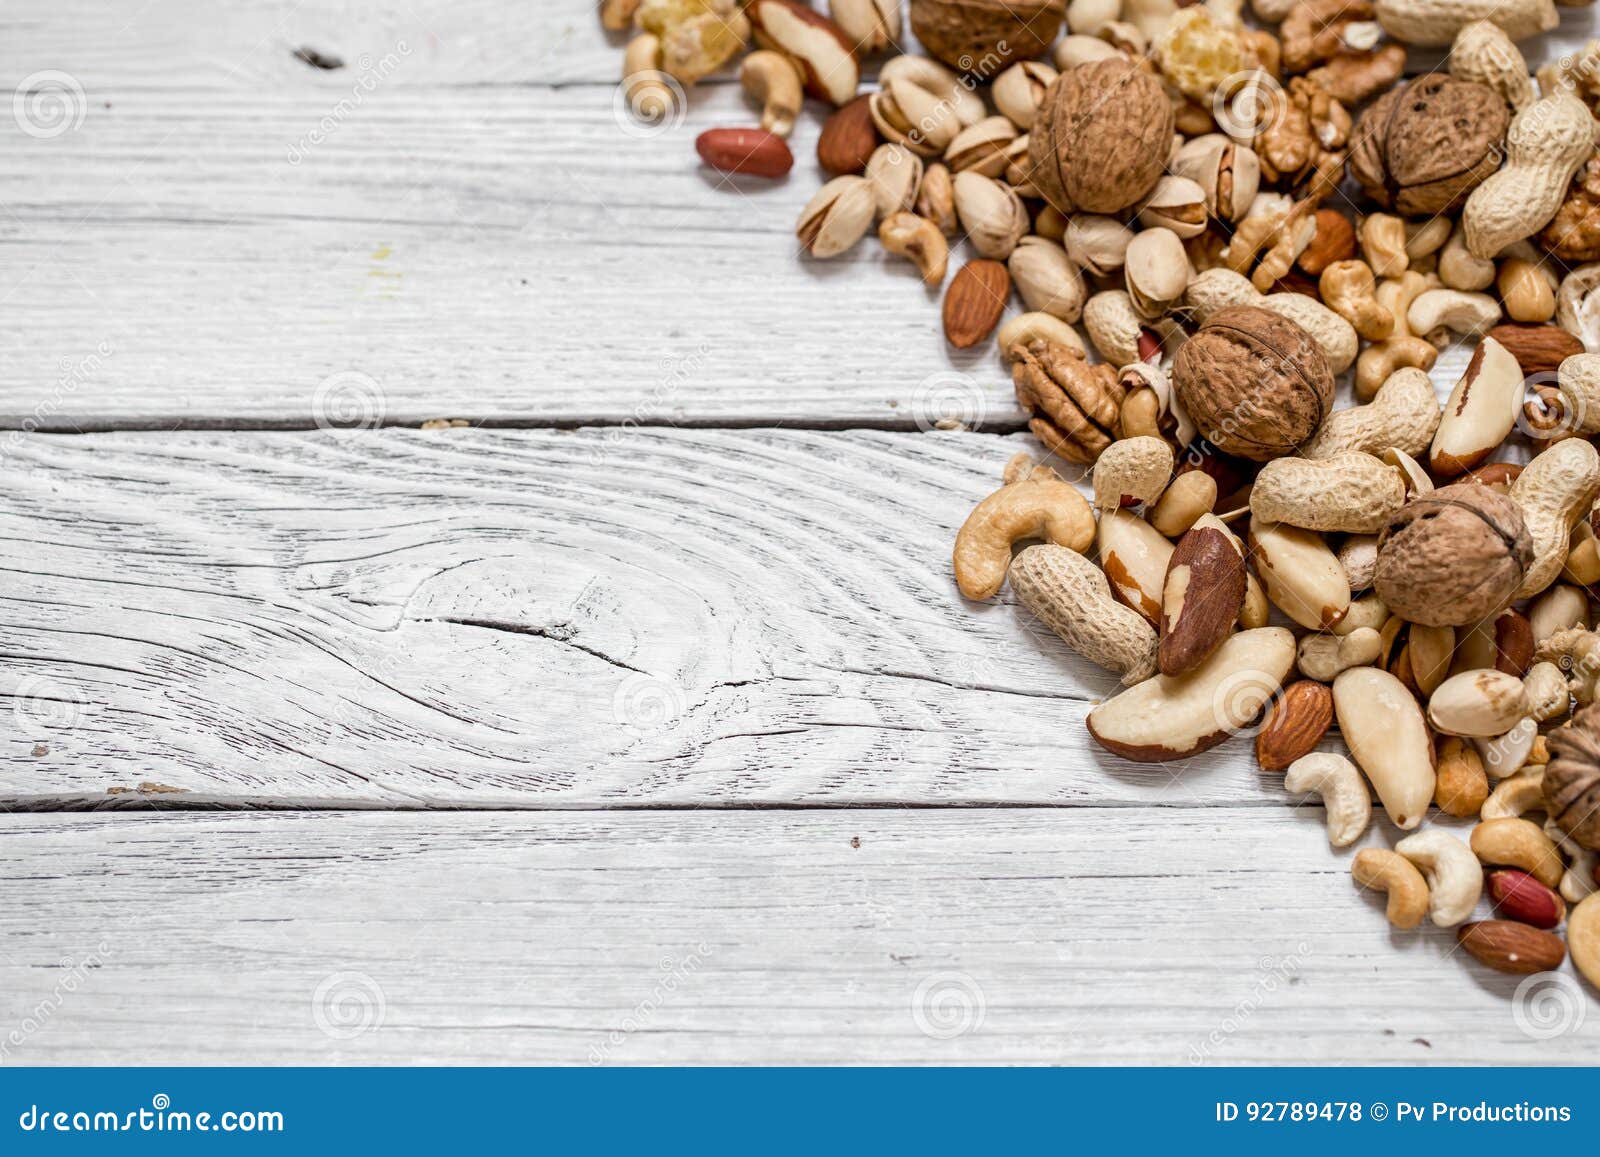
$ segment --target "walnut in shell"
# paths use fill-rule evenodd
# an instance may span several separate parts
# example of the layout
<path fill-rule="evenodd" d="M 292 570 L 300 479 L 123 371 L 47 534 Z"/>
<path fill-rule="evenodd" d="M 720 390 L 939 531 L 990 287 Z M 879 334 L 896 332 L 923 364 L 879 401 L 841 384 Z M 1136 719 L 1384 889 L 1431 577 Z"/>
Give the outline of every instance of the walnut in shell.
<path fill-rule="evenodd" d="M 1063 18 L 1063 6 L 1050 0 L 910 0 L 910 23 L 916 38 L 929 53 L 957 71 L 980 73 L 985 79 L 994 77 L 1013 60 L 1033 60 L 1043 55 L 1055 39 Z"/>
<path fill-rule="evenodd" d="M 1138 203 L 1151 191 L 1162 174 L 1171 149 L 1175 115 L 1172 103 L 1152 73 L 1119 56 L 1078 66 L 1061 74 L 1047 89 L 1029 137 L 1030 177 L 1042 197 L 1068 215 L 1075 209 L 1102 214 L 1116 214 Z"/>
<path fill-rule="evenodd" d="M 1507 497 L 1487 487 L 1469 482 L 1444 487 L 1408 502 L 1381 534 L 1373 588 L 1379 599 L 1404 621 L 1429 626 L 1466 626 L 1483 621 L 1509 605 L 1533 560 L 1533 545 L 1519 507 Z"/>
<path fill-rule="evenodd" d="M 1600 704 L 1593 704 L 1578 711 L 1569 726 L 1557 729 L 1546 737 L 1550 755 L 1543 779 L 1543 792 L 1549 818 L 1579 845 L 1600 851 Z"/>
<path fill-rule="evenodd" d="M 1489 86 L 1436 73 L 1388 91 L 1367 108 L 1356 125 L 1349 161 L 1350 173 L 1373 200 L 1406 216 L 1441 215 L 1460 206 L 1472 191 L 1499 168 L 1510 114 L 1504 100 Z"/>
<path fill-rule="evenodd" d="M 1250 305 L 1229 306 L 1210 315 L 1195 335 L 1178 348 L 1171 375 L 1180 403 L 1202 435 L 1223 452 L 1262 462 L 1291 452 L 1315 433 L 1332 407 L 1333 377 L 1323 350 L 1303 327 L 1276 312 Z"/>

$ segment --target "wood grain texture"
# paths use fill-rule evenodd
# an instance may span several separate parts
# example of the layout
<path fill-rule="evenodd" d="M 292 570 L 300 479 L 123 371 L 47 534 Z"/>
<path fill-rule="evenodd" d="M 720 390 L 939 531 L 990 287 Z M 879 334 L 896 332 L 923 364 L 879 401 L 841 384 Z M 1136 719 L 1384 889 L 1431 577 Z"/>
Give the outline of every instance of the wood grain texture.
<path fill-rule="evenodd" d="M 328 402 L 352 381 L 377 401 L 369 417 L 393 425 L 446 416 L 503 424 L 566 425 L 613 423 L 918 428 L 953 394 L 991 429 L 1018 429 L 1022 417 L 992 346 L 954 352 L 940 334 L 938 297 L 870 237 L 842 258 L 821 262 L 798 257 L 792 224 L 822 179 L 813 157 L 820 110 L 804 115 L 792 141 L 799 163 L 784 182 L 729 181 L 699 166 L 691 142 L 705 127 L 749 123 L 754 113 L 733 85 L 703 85 L 659 132 L 631 123 L 608 85 L 516 87 L 403 84 L 421 49 L 357 75 L 316 72 L 281 52 L 287 72 L 235 90 L 130 86 L 86 95 L 81 126 L 39 139 L 7 126 L 6 214 L 0 215 L 1 426 L 65 430 L 229 426 L 308 428 L 349 418 Z"/>
<path fill-rule="evenodd" d="M 1114 677 L 1076 657 L 1020 607 L 965 603 L 950 578 L 950 548 L 961 520 L 1028 440 L 987 435 L 738 431 L 382 431 L 342 433 L 6 435 L 0 705 L 16 719 L 0 757 L 0 801 L 9 806 L 145 802 L 273 805 L 494 806 L 1074 803 L 1268 803 L 1243 741 L 1188 765 L 1133 766 L 1093 750 L 1081 723 L 1093 698 L 1116 690 Z"/>
<path fill-rule="evenodd" d="M 1080 810 L 1076 811 L 270 815 L 4 816 L 0 1054 L 7 1063 L 1022 1063 L 1580 1063 L 1594 1059 L 1600 1021 L 1568 1012 L 1552 1039 L 1534 1040 L 1528 995 L 1455 951 L 1448 932 L 1389 933 L 1377 897 L 1359 895 L 1314 812 Z M 1547 999 L 1593 1001 L 1567 968 Z"/>
<path fill-rule="evenodd" d="M 128 9 L 89 0 L 66 0 L 0 15 L 0 32 L 10 49 L 0 64 L 0 84 L 8 90 L 27 74 L 46 67 L 70 72 L 89 90 L 271 88 L 322 84 L 331 92 L 366 60 L 377 61 L 404 44 L 410 47 L 407 67 L 396 83 L 419 86 L 558 85 L 615 83 L 625 36 L 602 30 L 593 4 L 542 0 L 510 6 L 490 0 L 417 0 L 399 5 L 380 0 L 227 0 L 207 6 L 203 19 L 180 0 L 148 0 Z M 1560 29 L 1522 44 L 1530 58 L 1546 59 L 1577 47 L 1593 35 L 1590 10 L 1562 7 Z M 292 55 L 301 46 L 342 59 L 346 68 L 332 73 L 314 71 Z M 1435 68 L 1443 53 L 1432 49 L 1412 49 L 1411 71 Z M 875 61 L 868 60 L 864 73 L 873 76 Z M 916 49 L 907 27 L 906 46 Z M 825 0 L 811 5 L 826 12 Z"/>

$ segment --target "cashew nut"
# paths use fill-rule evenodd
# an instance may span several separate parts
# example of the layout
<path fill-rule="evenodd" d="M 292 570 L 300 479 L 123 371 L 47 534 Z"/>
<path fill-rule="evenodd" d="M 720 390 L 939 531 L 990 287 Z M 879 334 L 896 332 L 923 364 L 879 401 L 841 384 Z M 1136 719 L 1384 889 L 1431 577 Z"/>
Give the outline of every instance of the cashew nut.
<path fill-rule="evenodd" d="M 1319 290 L 1325 303 L 1353 326 L 1361 337 L 1374 342 L 1390 337 L 1394 327 L 1394 316 L 1375 298 L 1376 282 L 1372 269 L 1363 261 L 1351 259 L 1332 262 L 1323 271 L 1319 280 Z"/>
<path fill-rule="evenodd" d="M 1392 822 L 1404 831 L 1414 828 L 1422 821 L 1435 790 L 1435 780 L 1430 740 L 1422 712 L 1408 689 L 1392 674 L 1371 666 L 1351 668 L 1339 674 L 1333 684 L 1333 697 L 1339 727 L 1354 758 L 1372 783 Z"/>
<path fill-rule="evenodd" d="M 1407 314 L 1407 326 L 1410 331 L 1438 342 L 1445 340 L 1442 335 L 1452 333 L 1464 336 L 1473 336 L 1490 328 L 1501 318 L 1500 307 L 1493 297 L 1486 294 L 1447 289 L 1433 289 L 1421 293 L 1410 305 Z"/>
<path fill-rule="evenodd" d="M 1119 508 L 1124 497 L 1132 497 L 1143 503 L 1153 502 L 1161 495 L 1172 475 L 1174 457 L 1172 448 L 1161 438 L 1146 436 L 1116 441 L 1102 453 L 1093 468 L 1093 480 L 1096 508 L 1104 511 Z"/>
<path fill-rule="evenodd" d="M 909 212 L 893 212 L 883 220 L 879 228 L 879 238 L 886 251 L 909 259 L 915 264 L 925 283 L 936 286 L 943 282 L 947 270 L 948 245 L 943 235 L 933 222 Z"/>
<path fill-rule="evenodd" d="M 1138 613 L 1115 601 L 1104 573 L 1088 559 L 1065 547 L 1046 544 L 1025 548 L 1010 564 L 1010 579 L 1018 600 L 1079 654 L 1102 667 L 1121 673 L 1125 685 L 1144 683 L 1156 670 L 1157 633 Z"/>
<path fill-rule="evenodd" d="M 1394 330 L 1387 339 L 1374 343 L 1361 353 L 1356 363 L 1355 393 L 1360 400 L 1370 400 L 1381 385 L 1400 367 L 1410 367 L 1425 371 L 1431 369 L 1439 353 L 1431 343 L 1412 333 L 1405 322 L 1412 301 L 1431 287 L 1430 278 L 1414 270 L 1408 270 L 1403 276 L 1384 280 L 1376 290 L 1377 301 L 1394 317 Z"/>
<path fill-rule="evenodd" d="M 600 11 L 602 26 L 609 31 L 622 31 L 632 27 L 635 14 L 642 0 L 602 0 Z"/>
<path fill-rule="evenodd" d="M 1447 288 L 1465 291 L 1479 291 L 1488 288 L 1494 281 L 1496 273 L 1494 262 L 1490 259 L 1477 257 L 1466 246 L 1464 229 L 1458 223 L 1440 253 L 1437 268 L 1439 278 Z"/>
<path fill-rule="evenodd" d="M 757 49 L 744 58 L 739 71 L 739 81 L 745 93 L 752 99 L 762 104 L 761 127 L 781 137 L 789 137 L 802 104 L 802 77 L 790 57 L 770 49 Z"/>
<path fill-rule="evenodd" d="M 1589 442 L 1576 438 L 1559 441 L 1533 459 L 1512 484 L 1508 495 L 1520 508 L 1534 548 L 1534 559 L 1515 598 L 1531 598 L 1545 590 L 1558 576 L 1566 558 L 1571 532 L 1576 522 L 1590 511 L 1600 490 L 1600 456 Z"/>
<path fill-rule="evenodd" d="M 967 518 L 957 536 L 952 557 L 958 585 L 964 596 L 975 600 L 991 597 L 1001 589 L 1011 560 L 1011 545 L 1021 539 L 1037 537 L 1079 553 L 1086 551 L 1095 538 L 1095 523 L 1089 504 L 1076 489 L 1048 470 L 1036 470 L 1026 479 L 1001 488 L 984 499 Z"/>
<path fill-rule="evenodd" d="M 1544 766 L 1536 765 L 1524 769 L 1502 780 L 1484 802 L 1480 814 L 1483 821 L 1520 817 L 1526 812 L 1540 810 L 1544 808 L 1543 791 Z"/>
<path fill-rule="evenodd" d="M 1443 813 L 1459 818 L 1478 815 L 1489 793 L 1488 778 L 1481 757 L 1475 748 L 1459 737 L 1440 737 L 1435 801 Z"/>
<path fill-rule="evenodd" d="M 1521 818 L 1500 818 L 1480 823 L 1471 834 L 1471 850 L 1482 865 L 1517 867 L 1533 876 L 1547 887 L 1557 889 L 1565 870 L 1565 865 L 1555 845 L 1539 825 Z"/>
<path fill-rule="evenodd" d="M 1412 862 L 1396 852 L 1385 849 L 1367 848 L 1358 853 L 1352 863 L 1352 877 L 1359 886 L 1387 894 L 1386 916 L 1390 924 L 1399 929 L 1413 929 L 1421 923 L 1428 910 L 1430 897 L 1427 883 Z"/>
<path fill-rule="evenodd" d="M 1409 262 L 1406 246 L 1405 220 L 1387 213 L 1373 213 L 1364 218 L 1358 228 L 1358 237 L 1365 262 L 1376 276 L 1386 278 L 1398 277 L 1407 271 Z"/>
<path fill-rule="evenodd" d="M 1314 793 L 1321 797 L 1325 807 L 1328 836 L 1331 846 L 1338 848 L 1349 846 L 1363 835 L 1370 823 L 1372 810 L 1369 790 L 1359 771 L 1350 761 L 1337 754 L 1313 752 L 1294 761 L 1287 770 L 1284 783 L 1287 791 L 1295 793 Z"/>
<path fill-rule="evenodd" d="M 1440 927 L 1454 927 L 1464 922 L 1472 915 L 1483 890 L 1483 871 L 1471 849 L 1459 839 L 1437 827 L 1401 839 L 1394 849 L 1422 872 L 1429 888 L 1429 909 L 1434 924 Z"/>
<path fill-rule="evenodd" d="M 641 32 L 630 39 L 624 50 L 622 71 L 625 91 L 631 111 L 642 120 L 652 124 L 661 123 L 673 110 L 675 99 L 674 93 L 662 78 L 661 41 L 655 34 Z"/>
<path fill-rule="evenodd" d="M 1600 865 L 1600 852 L 1586 848 L 1572 840 L 1554 821 L 1547 819 L 1544 828 L 1545 832 L 1570 861 L 1558 890 L 1564 899 L 1575 904 L 1600 890 L 1600 882 L 1596 876 L 1596 870 Z"/>
<path fill-rule="evenodd" d="M 1379 456 L 1392 447 L 1416 456 L 1427 451 L 1440 423 L 1441 411 L 1433 385 L 1427 374 L 1420 369 L 1402 368 L 1394 373 L 1380 386 L 1369 404 L 1333 412 L 1302 450 L 1306 458 L 1323 460 L 1355 450 Z"/>
<path fill-rule="evenodd" d="M 1072 325 L 1052 315 L 1040 312 L 1028 312 L 1013 317 L 1000 326 L 996 336 L 997 345 L 1003 357 L 1008 361 L 1014 360 L 1018 352 L 1037 340 L 1064 345 L 1080 353 L 1087 353 L 1083 342 Z"/>
<path fill-rule="evenodd" d="M 1497 779 L 1511 776 L 1527 764 L 1539 739 L 1536 723 L 1530 715 L 1521 719 L 1500 735 L 1487 737 L 1473 737 L 1472 741 L 1482 760 L 1488 774 Z"/>
<path fill-rule="evenodd" d="M 1300 672 L 1308 678 L 1330 684 L 1342 672 L 1352 668 L 1369 665 L 1377 660 L 1381 651 L 1381 639 L 1378 631 L 1370 627 L 1361 627 L 1345 635 L 1325 634 L 1310 634 L 1301 639 L 1298 646 L 1297 661 Z"/>

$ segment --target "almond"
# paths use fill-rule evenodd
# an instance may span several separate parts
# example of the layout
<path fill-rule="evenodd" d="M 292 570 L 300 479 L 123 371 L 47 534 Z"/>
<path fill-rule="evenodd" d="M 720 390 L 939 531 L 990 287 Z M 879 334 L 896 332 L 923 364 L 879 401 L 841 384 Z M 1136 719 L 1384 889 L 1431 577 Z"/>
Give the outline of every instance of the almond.
<path fill-rule="evenodd" d="M 1006 266 L 997 260 L 977 259 L 967 263 L 953 278 L 945 294 L 942 313 L 945 335 L 950 344 L 958 348 L 970 348 L 985 340 L 998 324 L 1006 305 L 1010 289 L 1010 277 Z"/>
<path fill-rule="evenodd" d="M 793 156 L 786 142 L 771 132 L 756 128 L 714 128 L 701 133 L 695 140 L 696 149 L 704 164 L 722 171 L 765 178 L 778 178 L 788 174 L 793 164 Z"/>
<path fill-rule="evenodd" d="M 1315 215 L 1316 231 L 1310 243 L 1297 260 L 1297 265 L 1305 273 L 1317 278 L 1330 263 L 1351 259 L 1356 256 L 1357 245 L 1354 227 L 1344 214 L 1335 209 L 1319 209 Z M 1312 296 L 1321 296 L 1313 290 Z"/>
<path fill-rule="evenodd" d="M 1507 919 L 1551 931 L 1558 927 L 1566 917 L 1566 905 L 1561 896 L 1527 873 L 1516 869 L 1499 869 L 1490 872 L 1488 878 L 1489 895 L 1498 913 Z"/>
<path fill-rule="evenodd" d="M 855 96 L 859 82 L 859 66 L 848 39 L 834 22 L 796 0 L 753 0 L 745 11 L 754 28 L 758 42 L 785 53 L 799 68 L 809 94 L 841 106 Z"/>
<path fill-rule="evenodd" d="M 860 174 L 880 142 L 870 114 L 869 97 L 863 95 L 832 112 L 823 124 L 816 147 L 818 162 L 826 172 L 836 175 Z"/>
<path fill-rule="evenodd" d="M 1179 541 L 1167 567 L 1161 594 L 1158 661 L 1162 674 L 1179 675 L 1198 665 L 1216 649 L 1232 630 L 1242 608 L 1246 592 L 1246 567 L 1241 553 L 1231 536 L 1220 528 L 1202 525 L 1191 528 Z"/>
<path fill-rule="evenodd" d="M 1457 932 L 1458 943 L 1468 952 L 1482 963 L 1498 971 L 1513 974 L 1532 974 L 1555 970 L 1563 963 L 1566 953 L 1565 945 L 1559 937 L 1550 932 L 1509 920 L 1488 920 L 1461 925 Z"/>
<path fill-rule="evenodd" d="M 1545 324 L 1518 324 L 1509 323 L 1494 326 L 1484 335 L 1493 338 L 1506 348 L 1516 360 L 1525 376 L 1554 372 L 1566 357 L 1584 352 L 1585 347 L 1577 337 L 1555 325 Z"/>
<path fill-rule="evenodd" d="M 1282 772 L 1298 759 L 1314 750 L 1331 725 L 1334 713 L 1331 689 L 1325 684 L 1311 680 L 1301 680 L 1289 685 L 1270 709 L 1263 726 L 1256 736 L 1256 758 L 1263 771 Z"/>

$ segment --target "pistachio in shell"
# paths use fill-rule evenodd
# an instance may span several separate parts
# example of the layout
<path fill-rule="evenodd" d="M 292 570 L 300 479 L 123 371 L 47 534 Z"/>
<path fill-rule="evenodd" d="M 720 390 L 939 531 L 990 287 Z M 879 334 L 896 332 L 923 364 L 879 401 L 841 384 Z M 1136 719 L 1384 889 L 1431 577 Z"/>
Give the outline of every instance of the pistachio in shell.
<path fill-rule="evenodd" d="M 1355 128 L 1349 162 L 1350 173 L 1373 200 L 1406 216 L 1435 215 L 1452 211 L 1464 203 L 1469 193 L 1499 168 L 1510 115 L 1505 101 L 1487 85 L 1436 73 L 1393 89 L 1378 98 L 1362 115 Z"/>
<path fill-rule="evenodd" d="M 1551 732 L 1546 738 L 1550 754 L 1543 781 L 1543 790 L 1547 813 L 1552 821 L 1573 840 L 1587 848 L 1600 850 L 1600 702 L 1583 708 L 1575 714 L 1570 725 Z"/>
<path fill-rule="evenodd" d="M 1060 29 L 1064 7 L 1050 0 L 910 0 L 910 21 L 913 34 L 929 54 L 962 73 L 976 73 L 990 80 L 1014 60 L 1034 60 L 1046 52 Z"/>
<path fill-rule="evenodd" d="M 1202 435 L 1224 453 L 1262 462 L 1292 452 L 1315 433 L 1332 407 L 1334 383 L 1329 364 L 1319 345 L 1305 329 L 1283 315 L 1255 306 L 1231 306 L 1210 315 L 1194 336 L 1177 349 L 1171 380 L 1183 407 Z"/>
<path fill-rule="evenodd" d="M 1042 196 L 1061 212 L 1071 214 L 1074 210 L 1114 215 L 1144 200 L 1165 170 L 1174 131 L 1174 105 L 1153 75 L 1122 56 L 1086 63 L 1062 73 L 1047 89 L 1029 137 L 1029 177 Z"/>
<path fill-rule="evenodd" d="M 1380 538 L 1373 588 L 1379 599 L 1404 621 L 1427 626 L 1468 626 L 1488 619 L 1510 603 L 1533 560 L 1533 546 L 1519 507 L 1508 497 L 1477 483 L 1458 483 L 1412 499 L 1395 516 Z"/>

